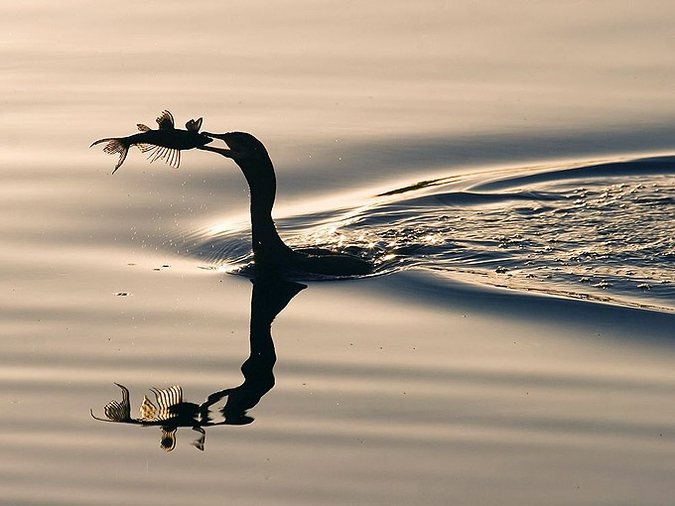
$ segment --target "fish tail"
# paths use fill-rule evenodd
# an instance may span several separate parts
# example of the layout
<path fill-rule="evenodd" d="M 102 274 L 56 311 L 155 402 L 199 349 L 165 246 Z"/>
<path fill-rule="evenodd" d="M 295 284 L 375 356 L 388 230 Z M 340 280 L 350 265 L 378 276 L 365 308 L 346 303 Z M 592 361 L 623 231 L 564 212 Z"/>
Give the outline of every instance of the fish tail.
<path fill-rule="evenodd" d="M 89 147 L 105 142 L 107 142 L 106 146 L 102 150 L 109 154 L 119 154 L 119 159 L 112 173 L 114 174 L 116 171 L 122 164 L 126 158 L 130 145 L 125 138 L 106 138 L 95 141 Z"/>

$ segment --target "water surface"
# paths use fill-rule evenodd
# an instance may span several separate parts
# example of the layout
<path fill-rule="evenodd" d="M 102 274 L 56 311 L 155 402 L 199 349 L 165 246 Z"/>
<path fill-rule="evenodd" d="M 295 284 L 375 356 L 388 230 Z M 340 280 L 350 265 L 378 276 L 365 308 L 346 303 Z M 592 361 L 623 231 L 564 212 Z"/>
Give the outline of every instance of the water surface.
<path fill-rule="evenodd" d="M 423 268 L 446 272 L 458 278 L 486 284 L 661 310 L 675 310 L 672 262 L 675 257 L 675 247 L 670 233 L 675 195 L 672 157 L 653 158 L 568 165 L 560 167 L 525 167 L 456 175 L 423 181 L 384 192 L 360 205 L 296 216 L 280 221 L 280 225 L 298 247 L 319 246 L 359 255 L 376 263 L 379 275 L 414 268 Z M 182 251 L 204 257 L 217 269 L 228 271 L 251 261 L 248 229 L 233 231 L 222 225 L 223 231 L 214 226 L 189 238 Z M 178 247 L 178 239 L 169 243 Z"/>
<path fill-rule="evenodd" d="M 672 238 L 673 184 L 672 6 L 667 2 L 533 2 L 317 3 L 121 2 L 95 4 L 71 0 L 54 5 L 38 1 L 7 5 L 0 21 L 3 106 L 0 206 L 2 329 L 0 340 L 0 495 L 7 504 L 182 504 L 199 501 L 251 504 L 670 504 L 675 466 Z M 191 445 L 200 433 L 181 427 L 172 452 L 160 449 L 161 429 L 95 421 L 111 399 L 121 400 L 118 382 L 129 388 L 132 417 L 151 390 L 182 386 L 183 400 L 196 403 L 245 383 L 253 325 L 269 331 L 268 323 L 255 317 L 251 280 L 224 271 L 248 261 L 247 190 L 237 166 L 209 153 L 186 152 L 178 172 L 133 152 L 113 177 L 114 158 L 88 146 L 95 138 L 132 134 L 136 123 L 150 124 L 163 109 L 171 110 L 179 124 L 203 115 L 206 131 L 248 130 L 265 142 L 276 164 L 279 186 L 275 216 L 285 238 L 295 246 L 325 245 L 373 258 L 379 275 L 355 281 L 308 280 L 272 325 L 275 384 L 246 412 L 252 423 L 207 427 L 203 451 Z M 214 418 L 229 399 L 224 396 L 213 407 Z"/>

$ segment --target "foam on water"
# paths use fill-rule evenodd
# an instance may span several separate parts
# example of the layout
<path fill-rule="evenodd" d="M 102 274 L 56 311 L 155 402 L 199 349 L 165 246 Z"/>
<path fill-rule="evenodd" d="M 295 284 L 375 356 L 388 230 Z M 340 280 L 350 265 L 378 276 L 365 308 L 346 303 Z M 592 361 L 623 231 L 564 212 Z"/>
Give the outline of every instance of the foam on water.
<path fill-rule="evenodd" d="M 671 266 L 675 256 L 675 244 L 670 227 L 675 214 L 675 157 L 657 157 L 617 161 L 537 167 L 520 167 L 425 180 L 385 192 L 352 206 L 281 217 L 277 220 L 283 234 L 294 247 L 323 247 L 367 257 L 377 265 L 377 274 L 387 274 L 413 268 L 441 271 L 452 277 L 485 284 L 668 311 L 675 310 L 675 277 Z M 184 249 L 205 259 L 210 265 L 228 270 L 251 261 L 247 225 L 231 228 L 223 224 L 218 232 L 200 232 L 188 240 Z"/>

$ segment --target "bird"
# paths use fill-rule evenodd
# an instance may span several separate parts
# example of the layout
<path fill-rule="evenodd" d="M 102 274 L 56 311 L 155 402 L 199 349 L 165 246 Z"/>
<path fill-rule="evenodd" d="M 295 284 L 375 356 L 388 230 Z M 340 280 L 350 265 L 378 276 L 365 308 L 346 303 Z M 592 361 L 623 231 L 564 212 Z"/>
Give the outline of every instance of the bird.
<path fill-rule="evenodd" d="M 197 148 L 219 154 L 234 161 L 242 171 L 250 189 L 250 207 L 252 238 L 252 246 L 255 268 L 262 271 L 282 273 L 304 273 L 333 276 L 363 276 L 373 273 L 373 264 L 361 258 L 347 254 L 319 248 L 312 248 L 295 250 L 286 245 L 279 235 L 272 217 L 272 211 L 276 195 L 276 177 L 273 164 L 267 150 L 261 141 L 249 133 L 243 132 L 230 132 L 221 134 L 202 132 L 205 136 L 221 140 L 227 145 L 227 149 L 204 145 Z"/>

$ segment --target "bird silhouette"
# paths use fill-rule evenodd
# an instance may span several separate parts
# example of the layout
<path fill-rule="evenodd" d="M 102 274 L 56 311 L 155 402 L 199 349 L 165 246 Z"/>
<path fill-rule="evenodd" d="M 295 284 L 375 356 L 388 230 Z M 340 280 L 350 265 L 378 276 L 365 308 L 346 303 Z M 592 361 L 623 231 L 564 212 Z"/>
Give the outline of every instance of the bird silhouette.
<path fill-rule="evenodd" d="M 252 247 L 256 269 L 275 272 L 306 273 L 339 276 L 353 276 L 366 275 L 373 272 L 373 264 L 355 256 L 320 248 L 292 249 L 283 242 L 279 235 L 272 217 L 272 211 L 276 194 L 276 177 L 272 161 L 264 145 L 251 134 L 243 132 L 233 132 L 218 134 L 203 132 L 206 136 L 221 140 L 227 145 L 227 149 L 201 145 L 198 149 L 219 154 L 234 161 L 241 169 L 248 183 L 250 191 L 250 208 L 252 232 Z"/>

